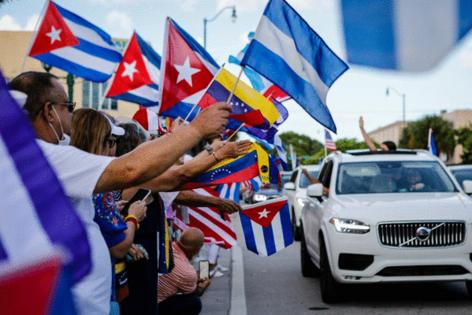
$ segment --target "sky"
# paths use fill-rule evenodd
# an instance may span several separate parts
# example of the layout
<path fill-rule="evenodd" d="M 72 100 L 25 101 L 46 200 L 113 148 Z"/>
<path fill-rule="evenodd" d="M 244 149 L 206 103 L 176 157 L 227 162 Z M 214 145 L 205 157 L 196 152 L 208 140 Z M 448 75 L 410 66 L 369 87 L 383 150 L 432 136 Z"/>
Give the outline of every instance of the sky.
<path fill-rule="evenodd" d="M 429 114 L 437 114 L 442 110 L 450 111 L 472 107 L 472 38 L 470 33 L 437 67 L 426 73 L 403 73 L 373 69 L 351 65 L 349 70 L 334 83 L 328 94 L 327 104 L 338 127 L 338 134 L 332 138 L 349 137 L 360 138 L 358 119 L 360 115 L 364 116 L 367 131 L 402 119 L 402 98 L 394 94 L 387 97 L 385 93 L 386 87 L 393 87 L 406 95 L 406 120 L 414 120 Z M 165 18 L 170 16 L 200 42 L 203 42 L 203 18 L 211 18 L 222 8 L 235 4 L 237 8 L 237 18 L 235 22 L 231 22 L 231 10 L 225 10 L 215 21 L 208 24 L 207 39 L 207 49 L 220 64 L 226 62 L 229 54 L 237 54 L 247 42 L 247 34 L 256 28 L 267 0 L 79 0 L 56 0 L 58 4 L 78 14 L 96 24 L 115 37 L 129 38 L 135 29 L 160 54 L 162 50 Z M 286 0 L 295 8 L 342 59 L 346 60 L 343 41 L 342 24 L 338 0 Z M 11 0 L 0 7 L 0 30 L 33 30 L 44 5 L 43 0 Z M 323 141 L 323 128 L 293 101 L 285 102 L 290 114 L 289 119 L 281 126 L 280 131 L 295 131 Z M 229 69 L 236 74 L 240 71 L 237 66 L 229 65 Z"/>

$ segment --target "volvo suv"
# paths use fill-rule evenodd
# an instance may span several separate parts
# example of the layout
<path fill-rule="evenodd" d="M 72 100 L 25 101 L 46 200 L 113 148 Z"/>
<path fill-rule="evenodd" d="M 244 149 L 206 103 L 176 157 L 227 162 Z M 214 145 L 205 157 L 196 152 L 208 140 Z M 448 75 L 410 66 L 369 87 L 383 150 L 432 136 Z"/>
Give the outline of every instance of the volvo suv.
<path fill-rule="evenodd" d="M 310 185 L 307 189 L 309 200 L 302 209 L 301 224 L 301 271 L 304 276 L 319 276 L 322 299 L 327 303 L 340 301 L 345 284 L 362 283 L 426 281 L 465 281 L 468 292 L 472 295 L 472 239 L 470 233 L 472 226 L 472 199 L 465 194 L 472 192 L 472 182 L 464 180 L 462 188 L 440 160 L 425 151 L 399 151 L 390 153 L 358 151 L 347 153 L 334 152 L 325 159 L 319 177 L 321 184 Z"/>

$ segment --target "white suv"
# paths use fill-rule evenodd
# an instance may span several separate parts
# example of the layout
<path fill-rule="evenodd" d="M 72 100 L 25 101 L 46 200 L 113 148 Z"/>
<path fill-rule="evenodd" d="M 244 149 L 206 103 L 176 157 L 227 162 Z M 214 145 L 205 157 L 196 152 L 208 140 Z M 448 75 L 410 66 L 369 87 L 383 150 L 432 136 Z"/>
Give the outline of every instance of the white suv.
<path fill-rule="evenodd" d="M 469 294 L 472 295 L 472 239 L 470 233 L 472 229 L 472 199 L 468 197 L 440 160 L 425 151 L 400 151 L 389 153 L 360 151 L 348 153 L 333 153 L 325 159 L 319 177 L 322 184 L 310 185 L 306 191 L 311 200 L 303 208 L 301 220 L 301 269 L 304 276 L 320 276 L 321 298 L 327 303 L 339 301 L 342 297 L 343 287 L 348 283 L 394 282 L 403 281 L 450 281 L 465 280 Z M 472 181 L 464 181 L 464 189 L 470 194 Z M 329 187 L 329 196 L 323 195 L 323 186 Z"/>
<path fill-rule="evenodd" d="M 306 166 L 299 167 L 294 170 L 289 181 L 284 184 L 284 195 L 287 197 L 289 206 L 292 223 L 294 239 L 299 242 L 300 238 L 300 220 L 303 207 L 308 200 L 306 190 L 310 183 L 307 177 L 303 174 L 302 170 L 306 169 L 311 176 L 317 178 L 319 173 L 320 167 L 319 165 L 304 165 Z"/>

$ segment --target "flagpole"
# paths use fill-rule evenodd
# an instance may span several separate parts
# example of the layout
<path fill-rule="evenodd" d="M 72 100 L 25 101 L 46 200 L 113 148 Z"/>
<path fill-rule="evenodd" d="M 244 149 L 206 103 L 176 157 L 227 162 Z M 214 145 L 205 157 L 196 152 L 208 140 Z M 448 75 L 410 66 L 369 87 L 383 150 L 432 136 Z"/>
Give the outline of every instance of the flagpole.
<path fill-rule="evenodd" d="M 232 139 L 237 133 L 241 128 L 245 126 L 245 123 L 242 123 L 229 137 L 229 138 L 225 140 L 228 141 Z"/>
<path fill-rule="evenodd" d="M 25 64 L 26 64 L 26 60 L 29 55 L 32 45 L 34 42 L 37 36 L 38 30 L 38 26 L 43 22 L 46 10 L 50 1 L 51 0 L 47 0 L 43 6 L 41 13 L 37 20 L 33 30 L 33 34 L 31 38 L 25 55 L 24 56 L 21 69 L 21 73 L 24 72 Z"/>

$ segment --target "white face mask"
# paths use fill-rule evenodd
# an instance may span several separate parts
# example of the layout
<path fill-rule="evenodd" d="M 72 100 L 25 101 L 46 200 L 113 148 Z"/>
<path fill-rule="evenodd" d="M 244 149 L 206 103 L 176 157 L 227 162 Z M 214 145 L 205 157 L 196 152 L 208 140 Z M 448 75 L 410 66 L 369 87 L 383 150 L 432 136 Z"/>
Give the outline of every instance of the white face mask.
<path fill-rule="evenodd" d="M 57 139 L 58 143 L 58 145 L 62 145 L 66 146 L 70 144 L 70 136 L 64 133 L 61 120 L 54 107 L 52 107 L 53 110 L 57 118 L 58 118 L 61 131 L 62 139 L 59 136 L 57 132 L 53 126 L 49 121 L 48 123 L 49 125 L 53 131 Z"/>

